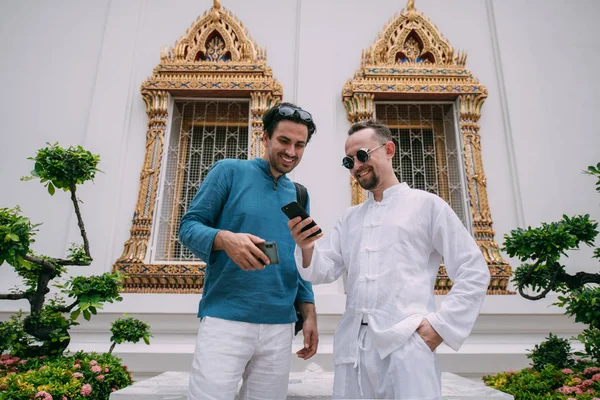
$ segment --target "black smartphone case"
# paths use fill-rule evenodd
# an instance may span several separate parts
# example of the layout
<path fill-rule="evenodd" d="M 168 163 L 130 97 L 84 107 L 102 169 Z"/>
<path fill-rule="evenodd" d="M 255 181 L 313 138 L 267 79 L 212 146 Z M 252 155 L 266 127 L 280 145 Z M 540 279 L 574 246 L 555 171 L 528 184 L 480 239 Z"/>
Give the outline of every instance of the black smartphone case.
<path fill-rule="evenodd" d="M 290 220 L 299 216 L 303 219 L 309 218 L 309 215 L 299 203 L 295 201 L 292 202 L 287 204 L 282 207 L 282 210 L 285 214 Z M 310 224 L 303 228 L 302 231 L 303 232 L 315 226 L 316 224 L 313 220 Z M 319 230 L 309 236 L 309 237 L 313 237 L 321 233 L 322 231 L 320 228 Z"/>

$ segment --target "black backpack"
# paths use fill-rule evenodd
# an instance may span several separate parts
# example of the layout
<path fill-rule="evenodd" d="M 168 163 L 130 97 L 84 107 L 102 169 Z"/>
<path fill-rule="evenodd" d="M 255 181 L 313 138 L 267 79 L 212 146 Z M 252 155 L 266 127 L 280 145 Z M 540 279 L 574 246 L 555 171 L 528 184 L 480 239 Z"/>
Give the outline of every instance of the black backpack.
<path fill-rule="evenodd" d="M 300 204 L 305 210 L 307 204 L 308 196 L 307 189 L 301 183 L 294 182 L 296 190 L 296 195 L 298 204 Z M 298 302 L 294 304 L 296 310 L 297 320 L 295 324 L 295 336 L 302 328 L 304 320 L 300 311 Z"/>

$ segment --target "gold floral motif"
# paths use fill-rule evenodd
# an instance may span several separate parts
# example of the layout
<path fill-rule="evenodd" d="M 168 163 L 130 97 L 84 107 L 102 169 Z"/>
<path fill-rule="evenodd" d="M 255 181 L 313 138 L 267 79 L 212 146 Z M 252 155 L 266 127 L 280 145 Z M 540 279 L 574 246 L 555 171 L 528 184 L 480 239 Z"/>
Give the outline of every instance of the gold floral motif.
<path fill-rule="evenodd" d="M 205 265 L 201 263 L 188 265 L 172 264 L 146 264 L 148 244 L 154 221 L 155 202 L 158 192 L 170 96 L 225 96 L 251 99 L 251 158 L 261 156 L 262 113 L 282 99 L 282 86 L 273 77 L 271 69 L 266 64 L 266 50 L 259 48 L 251 39 L 240 21 L 229 11 L 222 7 L 219 0 L 215 0 L 213 7 L 198 18 L 172 48 L 164 48 L 161 52 L 159 65 L 154 68 L 153 75 L 142 84 L 141 90 L 149 120 L 146 141 L 144 162 L 140 176 L 140 186 L 129 239 L 125 242 L 123 254 L 115 263 L 113 270 L 127 275 L 124 291 L 138 293 L 202 293 Z"/>
<path fill-rule="evenodd" d="M 391 19 L 372 46 L 362 53 L 360 69 L 355 73 L 354 78 L 347 81 L 342 91 L 343 102 L 346 107 L 348 121 L 353 123 L 370 119 L 374 114 L 374 104 L 375 100 L 422 101 L 458 100 L 460 114 L 459 118 L 467 183 L 467 191 L 469 196 L 474 236 L 488 265 L 492 278 L 488 290 L 488 294 L 513 294 L 507 290 L 508 281 L 512 275 L 511 268 L 501 255 L 494 237 L 493 223 L 487 197 L 487 185 L 481 157 L 481 147 L 478 122 L 481 114 L 481 108 L 487 96 L 487 90 L 465 66 L 467 53 L 455 51 L 428 18 L 414 8 L 414 0 L 409 0 L 405 9 Z M 450 290 L 452 284 L 442 264 L 438 273 L 435 286 L 435 294 L 444 294 Z M 351 178 L 352 204 L 358 204 L 366 200 L 365 191 Z"/>

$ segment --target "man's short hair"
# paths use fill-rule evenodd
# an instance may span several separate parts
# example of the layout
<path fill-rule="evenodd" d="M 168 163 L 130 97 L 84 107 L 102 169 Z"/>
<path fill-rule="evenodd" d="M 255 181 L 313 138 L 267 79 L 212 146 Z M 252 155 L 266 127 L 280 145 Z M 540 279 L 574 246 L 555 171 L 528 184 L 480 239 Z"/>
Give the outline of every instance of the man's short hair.
<path fill-rule="evenodd" d="M 356 123 L 351 126 L 348 132 L 348 137 L 355 133 L 362 130 L 367 129 L 373 129 L 376 139 L 382 144 L 393 140 L 392 134 L 389 128 L 385 125 L 375 120 L 369 120 L 357 123 Z"/>
<path fill-rule="evenodd" d="M 262 118 L 264 131 L 266 131 L 269 138 L 271 138 L 280 121 L 287 120 L 305 125 L 308 130 L 307 144 L 309 142 L 312 136 L 316 131 L 316 126 L 312 118 L 311 114 L 299 107 L 289 102 L 284 102 L 272 107 L 264 113 Z M 288 107 L 298 111 L 302 111 L 310 116 L 309 120 L 302 118 L 299 112 L 295 112 L 290 115 L 284 115 L 279 112 L 280 107 Z"/>

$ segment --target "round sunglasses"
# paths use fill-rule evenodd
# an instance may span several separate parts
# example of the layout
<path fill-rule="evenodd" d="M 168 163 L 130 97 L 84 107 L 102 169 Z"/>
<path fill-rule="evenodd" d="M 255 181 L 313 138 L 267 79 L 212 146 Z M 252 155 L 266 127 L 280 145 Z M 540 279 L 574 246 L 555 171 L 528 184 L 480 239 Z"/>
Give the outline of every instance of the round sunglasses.
<path fill-rule="evenodd" d="M 368 149 L 364 148 L 359 149 L 356 154 L 356 159 L 362 163 L 367 163 L 370 158 L 370 153 L 386 145 L 385 143 L 372 149 Z M 342 162 L 343 166 L 348 169 L 352 169 L 354 166 L 354 157 L 350 156 L 344 156 Z"/>

